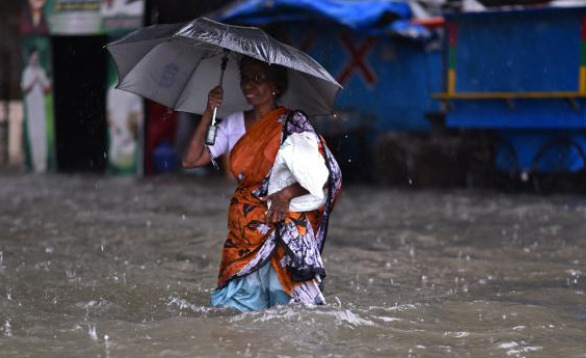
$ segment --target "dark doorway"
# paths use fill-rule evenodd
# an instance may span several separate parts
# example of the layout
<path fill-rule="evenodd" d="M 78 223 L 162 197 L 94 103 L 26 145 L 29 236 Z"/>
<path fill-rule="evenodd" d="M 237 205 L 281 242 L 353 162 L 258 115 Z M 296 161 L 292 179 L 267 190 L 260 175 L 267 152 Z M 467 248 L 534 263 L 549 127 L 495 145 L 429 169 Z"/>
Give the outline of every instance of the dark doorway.
<path fill-rule="evenodd" d="M 64 36 L 60 37 L 52 37 L 52 43 L 55 113 L 55 123 L 57 170 L 64 172 L 104 172 L 106 168 L 106 140 L 105 101 L 106 66 L 106 52 L 103 48 L 107 41 L 106 36 Z"/>

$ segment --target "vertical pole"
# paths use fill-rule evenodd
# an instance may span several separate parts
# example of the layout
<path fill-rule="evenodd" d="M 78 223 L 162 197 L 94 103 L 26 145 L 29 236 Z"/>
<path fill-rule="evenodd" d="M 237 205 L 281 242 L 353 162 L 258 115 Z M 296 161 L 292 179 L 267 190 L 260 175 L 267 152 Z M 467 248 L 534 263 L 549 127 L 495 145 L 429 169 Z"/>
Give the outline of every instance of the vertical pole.
<path fill-rule="evenodd" d="M 456 91 L 456 71 L 455 67 L 456 63 L 456 59 L 457 33 L 457 27 L 455 22 L 451 21 L 448 25 L 449 46 L 448 49 L 448 85 L 447 92 L 450 94 L 454 94 Z"/>
<path fill-rule="evenodd" d="M 152 159 L 147 157 L 148 130 L 151 115 L 149 112 L 150 107 L 146 99 L 142 98 L 143 112 L 143 117 L 142 124 L 139 128 L 139 136 L 138 145 L 139 151 L 138 160 L 140 164 L 137 175 L 140 177 L 146 176 L 147 160 Z M 158 0 L 144 0 L 143 26 L 149 26 L 157 23 L 158 15 Z"/>
<path fill-rule="evenodd" d="M 0 100 L 3 104 L 2 113 L 0 117 L 0 166 L 6 166 L 9 160 L 8 139 L 10 115 L 10 83 L 11 85 L 10 76 L 10 61 L 8 49 L 0 48 L 0 68 L 2 72 L 0 75 Z M 6 32 L 7 30 L 6 21 L 2 21 L 0 29 L 0 43 L 6 44 Z"/>
<path fill-rule="evenodd" d="M 578 90 L 582 95 L 586 95 L 586 13 L 582 17 L 582 29 L 580 39 L 580 68 L 578 84 Z"/>

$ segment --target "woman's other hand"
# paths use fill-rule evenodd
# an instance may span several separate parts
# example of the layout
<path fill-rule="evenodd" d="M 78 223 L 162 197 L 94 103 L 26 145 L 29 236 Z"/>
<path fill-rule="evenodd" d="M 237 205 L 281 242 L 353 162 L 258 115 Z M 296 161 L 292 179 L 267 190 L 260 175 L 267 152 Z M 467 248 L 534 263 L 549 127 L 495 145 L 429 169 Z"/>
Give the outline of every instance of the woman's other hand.
<path fill-rule="evenodd" d="M 280 191 L 272 194 L 260 199 L 267 202 L 270 200 L 271 204 L 266 214 L 266 221 L 269 223 L 276 223 L 284 220 L 288 212 L 289 208 L 289 204 L 291 199 L 284 189 Z"/>
<path fill-rule="evenodd" d="M 222 103 L 223 99 L 223 90 L 221 86 L 217 86 L 210 91 L 208 95 L 208 99 L 206 111 L 210 113 L 212 113 L 215 107 L 219 109 Z"/>
<path fill-rule="evenodd" d="M 266 221 L 270 223 L 276 223 L 284 220 L 289 210 L 289 205 L 292 199 L 309 193 L 309 192 L 298 183 L 294 183 L 294 184 L 270 195 L 260 198 L 261 200 L 266 202 L 270 201 L 271 205 L 266 214 Z"/>

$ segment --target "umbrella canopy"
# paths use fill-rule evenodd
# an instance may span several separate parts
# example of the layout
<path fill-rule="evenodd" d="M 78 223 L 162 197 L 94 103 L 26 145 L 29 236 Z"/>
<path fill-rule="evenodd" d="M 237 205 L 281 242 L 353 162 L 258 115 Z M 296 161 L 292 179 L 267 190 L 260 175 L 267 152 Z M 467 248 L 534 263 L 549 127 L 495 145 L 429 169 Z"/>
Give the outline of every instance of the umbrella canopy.
<path fill-rule="evenodd" d="M 156 25 L 140 29 L 106 46 L 115 61 L 119 77 L 119 82 L 117 88 L 137 94 L 179 111 L 201 113 L 206 109 L 208 91 L 219 84 L 222 58 L 227 53 L 229 58 L 223 82 L 224 98 L 222 106 L 218 114 L 222 116 L 249 108 L 240 89 L 240 78 L 238 60 L 242 55 L 249 56 L 272 65 L 276 64 L 288 68 L 289 88 L 278 102 L 288 108 L 304 110 L 308 115 L 323 115 L 332 113 L 335 96 L 342 87 L 336 81 L 322 66 L 305 53 L 274 39 L 258 28 L 226 25 L 206 18 L 199 18 L 185 24 L 165 25 Z"/>

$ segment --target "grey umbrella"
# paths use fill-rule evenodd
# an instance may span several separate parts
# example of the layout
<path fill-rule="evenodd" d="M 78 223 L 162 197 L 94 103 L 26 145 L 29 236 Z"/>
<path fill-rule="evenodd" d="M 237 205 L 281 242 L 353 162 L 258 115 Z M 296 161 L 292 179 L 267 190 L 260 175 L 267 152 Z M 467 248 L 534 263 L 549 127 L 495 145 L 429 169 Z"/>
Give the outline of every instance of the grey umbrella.
<path fill-rule="evenodd" d="M 258 28 L 227 25 L 205 18 L 199 18 L 187 23 L 170 25 L 156 25 L 140 29 L 106 46 L 114 60 L 118 71 L 119 81 L 117 88 L 137 94 L 179 111 L 202 113 L 205 108 L 209 90 L 217 85 L 223 76 L 224 100 L 218 115 L 222 116 L 249 108 L 239 86 L 240 78 L 237 57 L 244 55 L 249 56 L 270 64 L 277 64 L 288 68 L 289 87 L 279 102 L 288 108 L 304 110 L 309 116 L 332 114 L 335 96 L 342 87 L 322 66 L 305 53 L 274 39 Z M 222 58 L 228 58 L 225 75 L 222 69 Z"/>

